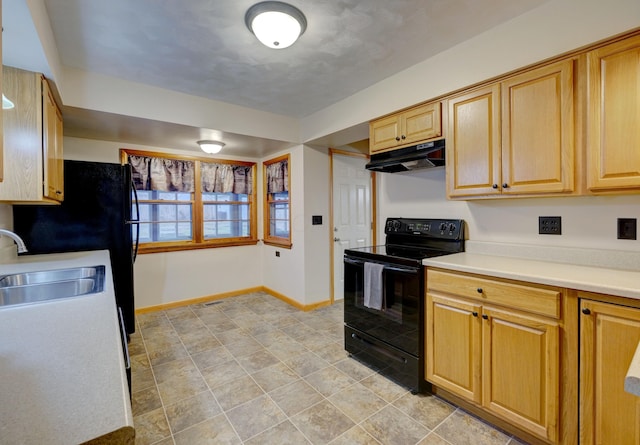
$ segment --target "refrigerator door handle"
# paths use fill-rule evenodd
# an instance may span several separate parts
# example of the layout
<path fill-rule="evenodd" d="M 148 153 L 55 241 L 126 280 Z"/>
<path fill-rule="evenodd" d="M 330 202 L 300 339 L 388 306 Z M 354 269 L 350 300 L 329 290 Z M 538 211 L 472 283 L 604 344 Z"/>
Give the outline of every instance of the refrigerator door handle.
<path fill-rule="evenodd" d="M 133 259 L 134 264 L 137 257 L 139 248 L 139 244 L 140 224 L 139 204 L 137 192 L 133 179 L 131 182 L 131 187 L 133 192 L 136 211 L 136 218 L 132 219 L 131 223 L 136 225 L 136 239 L 134 248 Z"/>

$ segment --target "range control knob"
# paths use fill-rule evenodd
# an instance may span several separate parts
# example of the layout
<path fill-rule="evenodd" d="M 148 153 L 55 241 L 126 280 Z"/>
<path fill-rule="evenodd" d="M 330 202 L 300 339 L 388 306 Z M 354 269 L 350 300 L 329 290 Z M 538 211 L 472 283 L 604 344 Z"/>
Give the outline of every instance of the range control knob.
<path fill-rule="evenodd" d="M 442 222 L 444 223 L 441 223 L 439 227 L 441 231 L 444 231 L 445 230 L 447 226 L 446 223 Z"/>
<path fill-rule="evenodd" d="M 457 227 L 456 226 L 454 223 L 450 223 L 449 226 L 449 231 L 451 232 L 455 231 Z"/>

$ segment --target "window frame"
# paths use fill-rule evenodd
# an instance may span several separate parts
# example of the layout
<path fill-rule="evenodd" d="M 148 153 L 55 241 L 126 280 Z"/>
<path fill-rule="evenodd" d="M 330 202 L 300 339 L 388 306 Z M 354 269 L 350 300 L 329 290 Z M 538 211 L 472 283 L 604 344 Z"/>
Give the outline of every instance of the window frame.
<path fill-rule="evenodd" d="M 290 154 L 286 154 L 262 162 L 263 192 L 263 244 L 290 249 L 292 248 L 291 233 L 292 229 L 291 218 L 291 165 Z M 287 160 L 288 171 L 287 182 L 287 188 L 288 198 L 286 201 L 282 200 L 274 200 L 269 196 L 267 184 L 267 167 L 271 165 L 282 161 Z M 286 203 L 288 206 L 288 216 L 289 232 L 288 237 L 282 237 L 272 236 L 270 233 L 271 218 L 270 205 L 273 203 Z"/>
<path fill-rule="evenodd" d="M 142 254 L 223 247 L 254 245 L 258 243 L 257 230 L 258 223 L 257 212 L 257 164 L 253 162 L 194 156 L 179 155 L 161 152 L 120 148 L 120 155 L 121 164 L 127 164 L 129 155 L 161 158 L 194 162 L 194 190 L 191 194 L 192 215 L 191 224 L 192 235 L 191 240 L 156 241 L 139 244 L 138 253 Z M 237 165 L 252 167 L 252 189 L 245 204 L 249 206 L 249 220 L 250 228 L 248 237 L 205 238 L 204 231 L 204 206 L 214 202 L 204 200 L 202 191 L 201 168 L 201 162 Z M 162 203 L 169 204 L 173 201 L 167 200 Z M 235 200 L 229 204 L 236 204 Z"/>

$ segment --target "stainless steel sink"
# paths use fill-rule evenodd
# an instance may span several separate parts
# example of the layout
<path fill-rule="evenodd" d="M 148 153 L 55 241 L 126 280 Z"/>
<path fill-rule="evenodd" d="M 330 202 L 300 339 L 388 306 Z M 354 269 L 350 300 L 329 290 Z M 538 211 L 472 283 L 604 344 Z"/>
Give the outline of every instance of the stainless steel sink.
<path fill-rule="evenodd" d="M 0 277 L 0 306 L 34 303 L 101 292 L 104 290 L 104 284 L 105 266 L 96 266 L 94 267 L 87 267 L 40 271 L 28 272 L 8 275 Z"/>

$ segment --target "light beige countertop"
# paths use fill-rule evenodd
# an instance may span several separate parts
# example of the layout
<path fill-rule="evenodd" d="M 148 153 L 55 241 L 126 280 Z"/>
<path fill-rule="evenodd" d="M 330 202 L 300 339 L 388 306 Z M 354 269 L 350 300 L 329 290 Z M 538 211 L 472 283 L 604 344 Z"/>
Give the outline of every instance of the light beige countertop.
<path fill-rule="evenodd" d="M 466 252 L 422 260 L 424 265 L 458 271 L 561 287 L 636 299 L 640 299 L 640 253 L 634 252 L 520 245 L 501 245 L 496 243 L 468 242 Z M 640 396 L 640 343 L 626 375 L 624 386 L 627 392 Z"/>
<path fill-rule="evenodd" d="M 104 292 L 23 305 L 0 307 L 0 442 L 15 444 L 79 444 L 112 434 L 133 442 L 133 422 L 111 271 L 109 254 L 107 250 L 61 254 L 24 256 L 9 264 L 0 264 L 0 275 L 25 271 L 104 265 L 106 269 Z"/>

